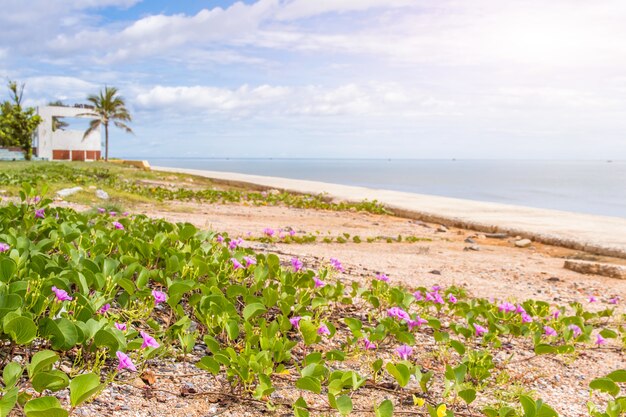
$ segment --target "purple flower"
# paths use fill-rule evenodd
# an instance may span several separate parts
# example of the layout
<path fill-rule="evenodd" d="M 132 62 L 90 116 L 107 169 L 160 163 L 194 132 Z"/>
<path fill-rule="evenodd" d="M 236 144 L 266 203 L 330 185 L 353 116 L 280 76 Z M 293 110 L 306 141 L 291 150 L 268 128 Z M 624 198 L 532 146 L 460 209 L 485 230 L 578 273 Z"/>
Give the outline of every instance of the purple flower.
<path fill-rule="evenodd" d="M 301 319 L 301 317 L 299 316 L 295 316 L 289 319 L 289 320 L 291 324 L 294 328 L 299 329 L 299 323 Z"/>
<path fill-rule="evenodd" d="M 476 336 L 481 336 L 487 333 L 488 331 L 488 329 L 478 324 L 474 323 L 473 326 L 475 328 L 475 332 Z"/>
<path fill-rule="evenodd" d="M 115 228 L 116 229 L 120 230 L 124 230 L 124 226 L 120 223 L 116 221 L 112 222 L 112 223 Z"/>
<path fill-rule="evenodd" d="M 299 259 L 294 257 L 294 258 L 291 259 L 291 264 L 293 268 L 294 272 L 298 272 L 303 269 L 303 264 Z"/>
<path fill-rule="evenodd" d="M 125 217 L 129 215 L 129 212 L 126 211 L 122 213 L 123 214 L 121 215 Z"/>
<path fill-rule="evenodd" d="M 498 306 L 498 310 L 501 312 L 506 312 L 504 313 L 513 312 L 516 310 L 516 306 L 509 302 L 503 302 Z"/>
<path fill-rule="evenodd" d="M 378 274 L 377 274 L 375 278 L 380 281 L 387 282 L 389 282 L 390 279 L 389 278 L 386 274 L 382 273 Z"/>
<path fill-rule="evenodd" d="M 117 214 L 118 213 L 114 211 L 110 211 L 109 214 L 111 216 L 116 216 Z"/>
<path fill-rule="evenodd" d="M 127 325 L 124 323 L 115 323 L 115 327 L 119 330 L 122 331 L 126 331 L 127 329 Z"/>
<path fill-rule="evenodd" d="M 167 300 L 167 296 L 164 292 L 156 290 L 152 290 L 152 294 L 154 298 L 155 304 L 158 304 L 166 301 Z"/>
<path fill-rule="evenodd" d="M 556 310 L 552 313 L 552 317 L 556 320 L 560 315 L 561 311 L 560 310 Z"/>
<path fill-rule="evenodd" d="M 367 338 L 363 338 L 362 341 L 364 345 L 365 350 L 373 350 L 377 348 L 376 344 L 372 342 Z"/>
<path fill-rule="evenodd" d="M 398 355 L 402 360 L 406 360 L 412 355 L 413 349 L 412 347 L 405 344 L 400 346 L 395 350 Z"/>
<path fill-rule="evenodd" d="M 410 331 L 411 330 L 415 327 L 422 327 L 420 326 L 429 322 L 425 319 L 419 317 L 418 316 L 416 320 L 407 320 L 407 324 Z"/>
<path fill-rule="evenodd" d="M 436 304 L 444 304 L 444 300 L 442 296 L 437 292 L 432 292 L 428 293 L 427 291 L 426 296 L 426 300 L 429 301 L 430 301 Z"/>
<path fill-rule="evenodd" d="M 319 335 L 330 335 L 330 331 L 329 329 L 325 324 L 321 324 L 318 329 L 317 332 Z"/>
<path fill-rule="evenodd" d="M 55 294 L 58 301 L 69 301 L 73 300 L 73 298 L 69 296 L 67 292 L 65 290 L 59 289 L 55 286 L 54 285 L 51 289 Z"/>
<path fill-rule="evenodd" d="M 35 196 L 33 200 L 33 203 L 36 204 L 40 202 L 41 201 L 41 197 L 39 196 Z"/>
<path fill-rule="evenodd" d="M 588 299 L 589 303 L 593 303 L 598 301 L 596 297 L 592 295 L 593 296 L 588 297 L 590 298 Z"/>
<path fill-rule="evenodd" d="M 294 235 L 295 237 L 296 231 L 292 229 L 291 229 L 289 231 L 289 235 L 293 237 Z"/>
<path fill-rule="evenodd" d="M 107 303 L 101 307 L 98 311 L 98 313 L 103 314 L 104 314 L 110 309 L 111 305 L 108 303 Z"/>
<path fill-rule="evenodd" d="M 411 319 L 408 313 L 402 309 L 398 307 L 393 307 L 389 309 L 388 309 L 387 313 L 389 317 L 393 317 L 398 319 L 401 320 L 409 320 Z"/>
<path fill-rule="evenodd" d="M 596 339 L 595 344 L 598 346 L 605 344 L 606 342 L 605 338 L 598 334 Z"/>
<path fill-rule="evenodd" d="M 573 336 L 575 337 L 579 337 L 582 333 L 582 331 L 580 327 L 574 324 L 571 324 L 567 327 L 573 332 Z"/>
<path fill-rule="evenodd" d="M 313 277 L 314 283 L 315 288 L 320 288 L 325 286 L 326 284 L 325 282 L 321 280 L 317 277 Z"/>
<path fill-rule="evenodd" d="M 233 250 L 240 246 L 243 242 L 244 241 L 240 238 L 235 239 L 237 240 L 231 240 L 229 243 L 229 249 Z"/>
<path fill-rule="evenodd" d="M 256 265 L 257 263 L 256 259 L 248 256 L 244 256 L 243 259 L 245 262 L 245 264 L 246 268 L 252 265 Z"/>
<path fill-rule="evenodd" d="M 223 236 L 222 236 L 218 234 L 216 237 L 216 241 L 219 243 L 222 243 L 224 240 Z"/>
<path fill-rule="evenodd" d="M 531 316 L 529 315 L 524 311 L 521 315 L 522 321 L 524 323 L 531 323 L 533 320 Z"/>
<path fill-rule="evenodd" d="M 458 300 L 457 299 L 454 295 L 450 293 L 448 296 L 448 301 L 453 304 L 457 303 Z"/>
<path fill-rule="evenodd" d="M 333 268 L 340 272 L 343 272 L 344 270 L 344 269 L 341 263 L 338 259 L 332 258 L 330 258 L 330 263 Z"/>
<path fill-rule="evenodd" d="M 525 309 L 520 305 L 517 305 L 515 312 L 518 313 L 526 313 Z"/>
<path fill-rule="evenodd" d="M 8 251 L 10 249 L 10 245 L 6 243 L 2 242 L 0 242 L 0 253 L 2 253 Z"/>
<path fill-rule="evenodd" d="M 100 208 L 102 207 L 98 208 L 97 209 L 98 213 L 102 214 L 106 212 L 105 208 Z"/>
<path fill-rule="evenodd" d="M 135 366 L 127 355 L 117 350 L 116 354 L 119 361 L 119 364 L 117 368 L 119 370 L 128 369 L 132 371 L 136 372 L 137 370 Z"/>
<path fill-rule="evenodd" d="M 43 209 L 36 209 L 35 212 L 35 218 L 44 218 L 45 216 L 45 209 L 41 208 Z"/>
<path fill-rule="evenodd" d="M 413 295 L 417 301 L 421 301 L 424 300 L 424 297 L 421 291 L 418 290 L 413 293 Z"/>
<path fill-rule="evenodd" d="M 152 337 L 145 332 L 141 331 L 140 330 L 140 334 L 143 339 L 143 344 L 142 342 L 141 348 L 149 348 L 147 347 L 157 348 L 160 346 L 158 342 Z"/>
<path fill-rule="evenodd" d="M 269 236 L 267 237 L 272 237 L 275 233 L 275 231 L 271 228 L 265 228 L 263 231 L 265 235 Z"/>
<path fill-rule="evenodd" d="M 433 292 L 437 292 L 441 290 L 442 287 L 438 285 L 433 285 L 431 288 L 431 289 Z"/>
<path fill-rule="evenodd" d="M 231 258 L 231 262 L 233 263 L 233 269 L 235 270 L 239 269 L 243 269 L 244 268 L 242 264 L 235 258 Z"/>
<path fill-rule="evenodd" d="M 618 304 L 619 300 L 619 297 L 612 297 L 614 298 L 610 298 L 608 301 L 609 304 Z M 1 249 L 0 251 L 1 253 Z"/>
<path fill-rule="evenodd" d="M 544 331 L 544 334 L 547 336 L 557 336 L 557 334 L 556 330 L 549 326 L 545 326 L 543 327 Z"/>

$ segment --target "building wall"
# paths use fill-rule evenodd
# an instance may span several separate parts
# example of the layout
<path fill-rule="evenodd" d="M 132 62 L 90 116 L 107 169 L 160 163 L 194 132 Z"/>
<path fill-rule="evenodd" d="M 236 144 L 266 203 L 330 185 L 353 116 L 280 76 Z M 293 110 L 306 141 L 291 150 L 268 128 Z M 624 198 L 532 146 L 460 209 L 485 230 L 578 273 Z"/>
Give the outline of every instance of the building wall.
<path fill-rule="evenodd" d="M 100 158 L 101 144 L 101 135 L 99 130 L 93 132 L 83 139 L 84 131 L 74 130 L 52 130 L 52 123 L 53 117 L 69 117 L 71 118 L 82 117 L 93 119 L 91 116 L 80 116 L 91 111 L 89 109 L 72 107 L 50 106 L 42 106 L 37 108 L 37 112 L 42 118 L 42 122 L 38 127 L 35 136 L 33 146 L 36 150 L 36 156 L 53 160 L 94 160 Z"/>

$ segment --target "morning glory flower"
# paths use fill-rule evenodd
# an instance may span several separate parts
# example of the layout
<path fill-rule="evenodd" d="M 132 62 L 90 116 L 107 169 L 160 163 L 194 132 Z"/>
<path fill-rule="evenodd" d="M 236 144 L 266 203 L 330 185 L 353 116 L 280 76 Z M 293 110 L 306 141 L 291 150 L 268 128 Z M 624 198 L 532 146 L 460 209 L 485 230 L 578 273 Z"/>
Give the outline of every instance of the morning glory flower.
<path fill-rule="evenodd" d="M 291 324 L 294 328 L 299 329 L 299 323 L 301 319 L 301 317 L 299 316 L 295 316 L 289 319 L 289 320 Z"/>
<path fill-rule="evenodd" d="M 33 200 L 33 203 L 36 204 L 40 202 L 41 201 L 41 197 L 39 196 L 35 196 Z"/>
<path fill-rule="evenodd" d="M 380 281 L 387 282 L 389 282 L 390 279 L 389 278 L 386 274 L 382 273 L 378 274 L 377 274 L 375 278 Z"/>
<path fill-rule="evenodd" d="M 152 294 L 154 298 L 155 304 L 158 304 L 166 301 L 167 297 L 167 296 L 164 292 L 156 290 L 152 290 Z"/>
<path fill-rule="evenodd" d="M 292 237 L 295 236 L 296 232 L 294 229 L 290 229 L 289 231 L 289 235 Z"/>
<path fill-rule="evenodd" d="M 160 346 L 158 342 L 152 337 L 145 332 L 141 331 L 140 330 L 140 334 L 143 339 L 143 343 L 140 348 L 146 348 L 148 347 L 157 348 Z"/>
<path fill-rule="evenodd" d="M 70 296 L 68 294 L 65 290 L 59 289 L 55 286 L 54 286 L 50 289 L 55 293 L 57 301 L 70 301 L 74 299 Z"/>
<path fill-rule="evenodd" d="M 229 249 L 233 250 L 235 249 L 243 243 L 243 239 L 239 238 L 235 240 L 231 240 L 229 243 Z"/>
<path fill-rule="evenodd" d="M 303 269 L 303 264 L 299 259 L 294 257 L 294 258 L 291 259 L 291 264 L 293 268 L 294 272 L 298 272 Z"/>
<path fill-rule="evenodd" d="M 508 312 L 513 312 L 516 310 L 516 306 L 509 302 L 503 302 L 498 306 L 498 310 L 501 312 L 510 313 Z"/>
<path fill-rule="evenodd" d="M 233 263 L 233 269 L 235 270 L 244 268 L 242 264 L 235 258 L 231 258 L 231 262 Z"/>
<path fill-rule="evenodd" d="M 362 341 L 364 345 L 365 350 L 373 350 L 377 348 L 376 344 L 372 342 L 367 338 L 363 338 Z"/>
<path fill-rule="evenodd" d="M 106 212 L 105 208 L 100 208 L 102 207 L 98 208 L 97 209 L 98 213 L 102 214 Z"/>
<path fill-rule="evenodd" d="M 244 256 L 243 259 L 245 262 L 245 266 L 246 268 L 250 266 L 251 265 L 256 265 L 257 263 L 256 259 L 252 257 L 246 256 Z"/>
<path fill-rule="evenodd" d="M 598 346 L 605 344 L 606 342 L 605 338 L 598 334 L 596 339 L 595 344 Z"/>
<path fill-rule="evenodd" d="M 114 325 L 118 330 L 122 331 L 126 331 L 127 329 L 127 325 L 124 323 L 115 323 L 115 325 Z"/>
<path fill-rule="evenodd" d="M 588 302 L 591 303 L 596 302 L 598 301 L 596 297 L 592 295 L 592 296 L 589 297 Z"/>
<path fill-rule="evenodd" d="M 521 306 L 523 305 L 517 305 L 515 312 L 518 313 L 523 314 L 521 313 L 526 313 L 525 309 Z"/>
<path fill-rule="evenodd" d="M 340 272 L 343 272 L 344 270 L 344 269 L 341 263 L 338 259 L 332 258 L 330 258 L 330 263 L 333 268 Z"/>
<path fill-rule="evenodd" d="M 216 241 L 219 243 L 222 243 L 224 240 L 223 236 L 222 236 L 218 234 L 216 237 Z"/>
<path fill-rule="evenodd" d="M 609 305 L 610 304 L 618 304 L 619 300 L 619 298 L 618 297 L 614 297 L 608 300 Z M 1 249 L 0 251 L 1 253 Z"/>
<path fill-rule="evenodd" d="M 116 229 L 120 230 L 124 230 L 124 226 L 120 223 L 116 221 L 112 222 L 112 223 L 115 228 Z"/>
<path fill-rule="evenodd" d="M 2 242 L 0 242 L 0 253 L 2 253 L 8 251 L 10 249 L 10 245 L 6 243 Z"/>
<path fill-rule="evenodd" d="M 476 336 L 481 336 L 487 333 L 488 331 L 488 329 L 478 324 L 474 323 L 473 326 L 475 328 L 475 332 Z"/>
<path fill-rule="evenodd" d="M 103 314 L 104 314 L 110 309 L 111 305 L 108 303 L 107 303 L 101 307 L 98 311 L 98 313 Z"/>
<path fill-rule="evenodd" d="M 573 336 L 575 337 L 579 337 L 582 333 L 582 331 L 580 327 L 574 324 L 571 324 L 567 327 L 573 332 Z"/>
<path fill-rule="evenodd" d="M 450 293 L 448 296 L 448 301 L 453 304 L 457 303 L 458 300 L 457 299 L 454 295 Z"/>
<path fill-rule="evenodd" d="M 532 317 L 525 312 L 524 311 L 521 315 L 522 321 L 524 323 L 531 323 L 533 321 Z"/>
<path fill-rule="evenodd" d="M 110 211 L 109 214 L 111 216 L 116 216 L 117 214 L 118 213 L 114 211 Z"/>
<path fill-rule="evenodd" d="M 320 288 L 325 286 L 326 284 L 325 282 L 321 280 L 317 277 L 313 277 L 315 288 Z"/>
<path fill-rule="evenodd" d="M 552 317 L 556 320 L 560 315 L 561 311 L 560 310 L 556 310 L 552 313 Z"/>
<path fill-rule="evenodd" d="M 441 290 L 442 288 L 442 287 L 436 284 L 437 285 L 433 285 L 431 288 L 432 291 L 437 292 Z"/>
<path fill-rule="evenodd" d="M 549 326 L 545 326 L 543 327 L 544 331 L 544 334 L 547 336 L 557 336 L 557 334 L 556 330 Z"/>
<path fill-rule="evenodd" d="M 407 360 L 411 355 L 413 351 L 412 347 L 405 344 L 400 346 L 395 350 L 399 357 L 403 360 Z"/>
<path fill-rule="evenodd" d="M 325 324 L 321 324 L 318 329 L 317 332 L 319 335 L 330 335 L 330 331 L 329 329 Z"/>
<path fill-rule="evenodd" d="M 129 215 L 129 212 L 126 211 L 122 213 L 123 214 L 121 215 L 125 217 Z"/>
<path fill-rule="evenodd" d="M 271 228 L 265 228 L 263 231 L 265 235 L 269 236 L 267 237 L 272 237 L 275 233 L 275 231 Z"/>
<path fill-rule="evenodd" d="M 417 301 L 421 301 L 424 300 L 424 297 L 420 290 L 413 292 L 413 295 Z"/>
<path fill-rule="evenodd" d="M 409 320 L 411 319 L 408 313 L 402 309 L 398 307 L 393 307 L 389 309 L 388 309 L 387 313 L 389 317 L 393 317 L 398 319 L 401 320 Z"/>
<path fill-rule="evenodd" d="M 45 216 L 45 209 L 41 208 L 43 209 L 36 209 L 35 212 L 35 218 L 44 218 Z"/>
<path fill-rule="evenodd" d="M 117 368 L 119 370 L 128 369 L 132 371 L 136 372 L 137 370 L 135 366 L 127 355 L 117 350 L 116 354 L 119 361 L 119 364 Z"/>
<path fill-rule="evenodd" d="M 415 327 L 422 327 L 420 326 L 429 322 L 425 319 L 419 317 L 418 316 L 416 320 L 407 320 L 407 324 L 410 331 L 411 330 Z"/>

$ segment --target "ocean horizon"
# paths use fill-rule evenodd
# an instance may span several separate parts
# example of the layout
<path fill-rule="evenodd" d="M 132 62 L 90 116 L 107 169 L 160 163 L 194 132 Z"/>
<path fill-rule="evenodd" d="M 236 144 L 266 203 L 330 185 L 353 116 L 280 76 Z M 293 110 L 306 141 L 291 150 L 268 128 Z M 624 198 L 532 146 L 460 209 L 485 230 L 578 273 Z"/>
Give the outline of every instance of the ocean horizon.
<path fill-rule="evenodd" d="M 465 199 L 617 217 L 626 218 L 626 161 L 620 160 L 607 161 L 537 160 L 419 159 L 356 159 L 292 158 L 146 158 L 151 165 L 228 172 L 307 180 Z"/>

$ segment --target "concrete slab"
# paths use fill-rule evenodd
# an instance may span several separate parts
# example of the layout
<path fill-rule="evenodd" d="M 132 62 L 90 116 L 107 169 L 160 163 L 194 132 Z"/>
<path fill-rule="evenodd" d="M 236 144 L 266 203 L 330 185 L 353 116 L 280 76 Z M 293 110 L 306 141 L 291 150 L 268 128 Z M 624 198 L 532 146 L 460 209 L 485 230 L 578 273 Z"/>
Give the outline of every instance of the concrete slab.
<path fill-rule="evenodd" d="M 342 185 L 311 181 L 225 172 L 163 167 L 151 167 L 156 171 L 184 173 L 210 178 L 223 183 L 238 185 L 249 185 L 262 189 L 275 189 L 308 194 L 324 194 L 332 198 L 350 201 L 376 200 L 384 205 L 400 216 L 490 233 L 503 232 L 524 237 L 540 242 L 574 249 L 600 255 L 626 258 L 626 219 L 616 217 L 600 216 L 468 200 L 403 192 Z"/>

